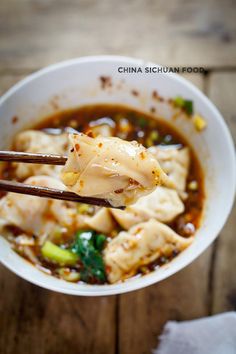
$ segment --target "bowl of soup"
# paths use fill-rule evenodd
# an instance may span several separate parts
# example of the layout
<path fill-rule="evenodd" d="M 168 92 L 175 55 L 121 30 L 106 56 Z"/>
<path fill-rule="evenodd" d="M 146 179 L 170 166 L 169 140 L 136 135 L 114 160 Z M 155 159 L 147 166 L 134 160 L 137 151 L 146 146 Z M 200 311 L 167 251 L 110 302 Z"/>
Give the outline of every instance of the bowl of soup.
<path fill-rule="evenodd" d="M 1 150 L 8 150 L 66 155 L 74 151 L 68 136 L 80 133 L 91 138 L 118 138 L 143 145 L 161 167 L 171 181 L 172 186 L 158 186 L 154 191 L 140 198 L 124 210 L 94 206 L 86 204 L 1 192 L 0 207 L 0 260 L 8 268 L 23 278 L 44 288 L 68 294 L 91 296 L 99 296 L 123 293 L 148 286 L 168 277 L 192 262 L 212 243 L 222 228 L 231 209 L 234 198 L 236 177 L 234 147 L 230 133 L 222 117 L 214 105 L 193 85 L 178 75 L 160 72 L 155 64 L 129 58 L 113 56 L 98 56 L 75 59 L 50 66 L 24 79 L 7 92 L 0 100 L 1 140 Z M 51 188 L 64 188 L 60 179 L 62 167 L 58 166 L 15 163 L 1 163 L 1 178 Z M 95 168 L 92 188 L 95 192 L 100 189 L 98 175 Z M 136 181 L 132 179 L 130 188 L 134 188 Z M 122 193 L 117 186 L 116 193 Z"/>

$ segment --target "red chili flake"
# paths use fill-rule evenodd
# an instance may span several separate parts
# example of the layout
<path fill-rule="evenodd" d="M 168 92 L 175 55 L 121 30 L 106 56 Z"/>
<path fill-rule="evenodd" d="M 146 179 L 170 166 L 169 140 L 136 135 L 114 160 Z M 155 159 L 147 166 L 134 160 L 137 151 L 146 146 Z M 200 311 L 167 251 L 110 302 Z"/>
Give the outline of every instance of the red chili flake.
<path fill-rule="evenodd" d="M 112 268 L 110 267 L 112 266 L 107 265 L 105 266 L 106 272 L 106 273 L 110 273 Z"/>
<path fill-rule="evenodd" d="M 77 143 L 76 145 L 75 143 L 75 147 L 76 151 L 79 151 L 80 147 L 81 146 Z"/>
<path fill-rule="evenodd" d="M 92 131 L 93 130 L 90 130 L 86 132 L 86 135 L 92 138 L 94 137 L 94 135 Z"/>
<path fill-rule="evenodd" d="M 159 97 L 158 93 L 155 89 L 152 93 L 153 100 L 154 99 L 158 99 Z"/>
<path fill-rule="evenodd" d="M 137 229 L 134 233 L 134 235 L 136 235 L 142 231 L 142 228 L 140 227 L 138 228 Z"/>
<path fill-rule="evenodd" d="M 99 143 L 98 146 L 100 148 L 104 145 L 101 143 Z"/>
<path fill-rule="evenodd" d="M 114 192 L 117 194 L 119 194 L 123 192 L 123 189 L 119 189 Z"/>
<path fill-rule="evenodd" d="M 155 107 L 151 107 L 150 110 L 151 113 L 155 113 L 156 112 L 156 108 Z"/>
<path fill-rule="evenodd" d="M 53 100 L 50 101 L 52 102 L 50 102 L 52 106 L 52 107 L 54 110 L 58 110 L 59 108 L 59 106 L 57 102 Z"/>
<path fill-rule="evenodd" d="M 13 116 L 11 120 L 12 124 L 16 124 L 18 122 L 19 118 L 16 116 L 14 116 L 14 118 Z"/>
<path fill-rule="evenodd" d="M 157 100 L 161 102 L 165 101 L 164 100 L 164 98 L 160 96 L 159 95 L 157 91 L 155 89 L 152 94 L 152 98 Z"/>
<path fill-rule="evenodd" d="M 49 102 L 54 110 L 58 110 L 60 108 L 59 104 L 58 100 L 59 102 L 59 97 L 60 96 L 56 95 L 49 101 L 51 102 Z"/>
<path fill-rule="evenodd" d="M 70 152 L 74 152 L 74 148 L 73 147 L 70 151 Z"/>
<path fill-rule="evenodd" d="M 111 87 L 112 85 L 111 78 L 107 76 L 100 76 L 101 87 L 102 89 L 106 89 L 107 87 Z"/>
<path fill-rule="evenodd" d="M 131 91 L 132 95 L 137 96 L 139 95 L 139 92 L 137 90 L 133 90 Z"/>
<path fill-rule="evenodd" d="M 129 180 L 129 184 L 132 185 L 140 185 L 138 184 L 140 183 L 135 180 L 131 178 Z"/>

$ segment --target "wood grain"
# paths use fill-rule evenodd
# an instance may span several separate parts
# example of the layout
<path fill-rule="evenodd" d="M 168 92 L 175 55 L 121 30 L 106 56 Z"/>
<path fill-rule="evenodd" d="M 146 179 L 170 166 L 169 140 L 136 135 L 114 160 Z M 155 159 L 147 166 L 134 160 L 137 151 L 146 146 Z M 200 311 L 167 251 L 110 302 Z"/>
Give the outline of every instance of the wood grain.
<path fill-rule="evenodd" d="M 212 286 L 213 294 L 212 312 L 216 313 L 228 310 L 236 310 L 236 279 L 235 275 L 236 263 L 236 238 L 236 205 L 234 205 L 231 215 L 222 232 L 217 242 L 217 246 L 215 250 L 215 257 L 213 273 L 213 282 Z M 232 73 L 213 73 L 209 78 L 209 96 L 218 107 L 223 115 L 231 131 L 231 132 L 236 143 L 236 108 L 235 103 L 236 81 L 236 72 Z"/>
<path fill-rule="evenodd" d="M 208 249 L 199 259 L 182 271 L 166 280 L 145 289 L 125 295 L 120 296 L 120 307 L 119 324 L 120 338 L 119 343 L 120 353 L 124 354 L 135 353 L 142 354 L 151 353 L 151 350 L 157 346 L 157 338 L 160 334 L 165 323 L 169 320 L 183 320 L 196 318 L 208 315 L 209 305 L 208 290 L 211 253 L 211 249 Z"/>
<path fill-rule="evenodd" d="M 15 84 L 19 81 L 25 77 L 25 75 L 19 74 L 0 74 L 0 95 L 2 95 Z"/>
<path fill-rule="evenodd" d="M 1 0 L 0 7 L 0 68 L 38 68 L 59 61 L 74 57 L 89 55 L 106 54 L 113 54 L 134 56 L 153 61 L 165 65 L 220 67 L 235 66 L 236 60 L 236 25 L 235 16 L 236 2 L 231 0 L 202 0 L 152 1 L 121 0 L 118 5 L 115 0 L 88 1 L 84 0 L 47 0 Z"/>
<path fill-rule="evenodd" d="M 56 354 L 81 353 L 85 354 L 100 353 L 115 353 L 115 336 L 116 332 L 115 309 L 115 297 L 89 298 L 76 297 L 54 293 L 40 288 L 25 281 L 19 278 L 6 269 L 0 266 L 0 289 L 1 293 L 0 300 L 0 353 L 3 354 Z"/>

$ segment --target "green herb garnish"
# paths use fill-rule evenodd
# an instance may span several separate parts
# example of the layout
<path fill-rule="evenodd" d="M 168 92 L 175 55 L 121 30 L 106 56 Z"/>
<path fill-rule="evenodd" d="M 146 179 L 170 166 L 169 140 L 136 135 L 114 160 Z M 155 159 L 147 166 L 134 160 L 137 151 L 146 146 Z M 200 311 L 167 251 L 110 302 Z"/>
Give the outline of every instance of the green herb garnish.
<path fill-rule="evenodd" d="M 185 103 L 184 108 L 187 113 L 187 114 L 192 115 L 193 113 L 193 102 L 190 100 L 185 100 Z"/>
<path fill-rule="evenodd" d="M 187 100 L 181 97 L 182 96 L 177 96 L 177 97 L 173 99 L 173 101 L 175 105 L 176 106 L 180 108 L 183 108 L 186 112 L 187 114 L 192 115 L 193 113 L 193 102 L 191 100 Z"/>
<path fill-rule="evenodd" d="M 106 236 L 102 234 L 99 234 L 95 236 L 95 245 L 97 250 L 101 252 L 103 248 L 104 244 L 106 240 Z"/>
<path fill-rule="evenodd" d="M 83 269 L 82 269 L 80 274 L 83 281 L 88 282 L 93 280 L 94 278 L 100 282 L 104 282 L 106 279 L 105 267 L 101 253 L 104 243 L 107 237 L 101 234 L 97 235 L 94 231 L 87 230 L 89 231 L 81 231 L 77 232 L 76 237 L 75 243 L 72 247 L 72 251 L 79 256 L 81 261 L 83 265 Z"/>

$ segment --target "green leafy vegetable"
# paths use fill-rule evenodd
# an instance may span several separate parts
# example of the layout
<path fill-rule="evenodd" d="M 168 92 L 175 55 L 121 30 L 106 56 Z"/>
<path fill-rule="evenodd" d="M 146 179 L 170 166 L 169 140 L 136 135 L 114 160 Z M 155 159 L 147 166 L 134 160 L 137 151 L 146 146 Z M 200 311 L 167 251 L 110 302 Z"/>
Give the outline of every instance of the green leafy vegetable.
<path fill-rule="evenodd" d="M 46 241 L 42 247 L 41 252 L 43 257 L 48 260 L 56 263 L 62 266 L 67 265 L 72 265 L 76 264 L 79 258 L 77 254 L 74 253 L 69 250 L 63 249 L 49 241 Z"/>
<path fill-rule="evenodd" d="M 97 250 L 101 252 L 103 248 L 104 244 L 106 240 L 106 236 L 102 234 L 98 234 L 97 236 L 96 234 L 95 241 L 95 245 Z"/>
<path fill-rule="evenodd" d="M 190 100 L 185 100 L 184 110 L 185 109 L 187 113 L 187 114 L 192 115 L 193 113 L 193 102 Z"/>
<path fill-rule="evenodd" d="M 186 112 L 187 114 L 192 115 L 193 113 L 193 102 L 190 100 L 186 100 L 180 96 L 177 96 L 173 101 L 175 105 L 176 106 L 180 108 L 183 108 Z"/>
<path fill-rule="evenodd" d="M 104 282 L 106 279 L 105 268 L 103 260 L 101 253 L 106 238 L 103 234 L 96 235 L 95 231 L 79 231 L 76 235 L 76 239 L 74 244 L 72 247 L 72 251 L 79 256 L 81 261 L 83 265 L 83 269 L 82 269 L 80 274 L 81 276 L 81 280 L 88 282 L 93 280 L 94 278 L 100 282 Z"/>

